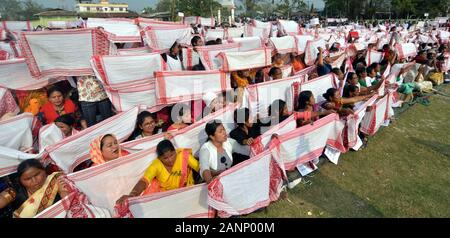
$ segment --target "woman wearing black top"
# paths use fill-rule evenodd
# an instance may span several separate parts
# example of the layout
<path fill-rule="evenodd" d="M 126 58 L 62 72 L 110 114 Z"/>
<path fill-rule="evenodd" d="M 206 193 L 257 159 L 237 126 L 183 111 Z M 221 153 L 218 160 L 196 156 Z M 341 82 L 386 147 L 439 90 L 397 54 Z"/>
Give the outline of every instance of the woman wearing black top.
<path fill-rule="evenodd" d="M 240 109 L 236 109 L 234 113 L 234 120 L 238 127 L 231 131 L 230 137 L 235 140 L 240 144 L 245 146 L 246 145 L 251 146 L 253 142 L 257 137 L 261 135 L 260 128 L 258 124 L 251 122 L 250 117 L 250 112 L 248 108 L 242 108 Z M 249 156 L 244 155 L 236 153 L 233 153 L 233 165 L 235 165 L 248 159 L 249 159 Z"/>

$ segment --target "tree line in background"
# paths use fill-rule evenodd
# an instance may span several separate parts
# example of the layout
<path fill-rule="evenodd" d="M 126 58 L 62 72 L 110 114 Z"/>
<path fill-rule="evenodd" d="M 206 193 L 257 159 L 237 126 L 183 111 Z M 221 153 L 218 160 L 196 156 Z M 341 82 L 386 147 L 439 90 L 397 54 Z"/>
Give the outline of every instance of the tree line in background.
<path fill-rule="evenodd" d="M 351 19 L 374 19 L 399 18 L 403 19 L 412 18 L 425 18 L 423 13 L 429 13 L 429 18 L 441 16 L 447 16 L 450 5 L 450 0 L 325 0 L 325 7 L 320 14 L 325 17 L 345 17 Z M 317 12 L 311 0 L 240 0 L 241 4 L 237 4 L 237 12 L 242 13 L 238 15 L 248 17 L 264 17 L 279 16 L 288 18 L 308 16 Z M 145 8 L 146 12 L 170 12 L 174 14 L 178 12 L 182 12 L 187 16 L 206 16 L 217 15 L 217 10 L 221 9 L 221 5 L 216 1 L 212 0 L 161 0 L 155 8 Z M 227 14 L 226 9 L 223 14 Z"/>
<path fill-rule="evenodd" d="M 423 13 L 429 13 L 429 18 L 433 18 L 439 16 L 447 16 L 450 5 L 449 0 L 325 0 L 325 7 L 321 15 L 328 17 L 344 17 L 352 19 L 369 19 L 390 18 L 394 19 L 421 18 L 425 18 Z M 304 0 L 240 0 L 241 4 L 237 4 L 236 11 L 242 13 L 241 16 L 254 18 L 258 16 L 263 17 L 279 16 L 289 18 L 314 14 L 316 11 L 313 4 L 308 6 Z M 229 10 L 222 7 L 218 0 L 160 0 L 157 5 L 153 8 L 148 7 L 143 10 L 147 13 L 164 12 L 169 12 L 174 20 L 178 12 L 182 12 L 187 16 L 201 16 L 208 17 L 212 15 L 216 16 L 219 9 L 222 10 L 222 15 L 225 19 L 229 14 Z M 0 0 L 0 12 L 2 20 L 29 20 L 35 18 L 34 14 L 44 11 L 44 7 L 36 3 L 32 0 L 18 1 L 20 0 Z M 309 4 L 313 0 L 307 0 Z"/>
<path fill-rule="evenodd" d="M 38 4 L 31 0 L 22 1 L 16 0 L 0 0 L 0 8 L 1 20 L 30 20 L 36 18 L 34 14 L 44 11 L 44 7 L 42 5 Z"/>
<path fill-rule="evenodd" d="M 336 17 L 347 17 L 351 19 L 357 19 L 387 18 L 398 19 L 421 18 L 425 18 L 424 14 L 429 13 L 428 19 L 441 16 L 447 16 L 450 5 L 450 0 L 324 0 L 325 4 L 324 15 Z"/>

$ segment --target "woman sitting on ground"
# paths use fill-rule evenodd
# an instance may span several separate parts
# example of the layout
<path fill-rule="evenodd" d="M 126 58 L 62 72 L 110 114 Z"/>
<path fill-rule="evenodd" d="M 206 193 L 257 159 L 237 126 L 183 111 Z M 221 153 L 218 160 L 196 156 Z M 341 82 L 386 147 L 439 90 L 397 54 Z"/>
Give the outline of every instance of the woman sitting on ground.
<path fill-rule="evenodd" d="M 69 99 L 65 99 L 62 90 L 56 87 L 52 87 L 47 91 L 48 101 L 40 110 L 42 118 L 43 123 L 46 124 L 52 123 L 57 118 L 62 115 L 71 114 L 75 115 L 75 112 L 78 110 L 76 105 Z M 85 120 L 81 120 L 81 124 L 83 128 L 87 128 L 87 123 Z"/>
<path fill-rule="evenodd" d="M 360 95 L 367 95 L 372 93 L 379 89 L 385 82 L 385 77 L 383 76 L 381 76 L 381 80 L 375 85 L 373 85 L 369 87 L 361 87 L 361 86 L 358 80 L 358 76 L 355 74 L 357 73 L 349 72 L 347 76 L 347 85 L 353 85 L 358 87 Z"/>
<path fill-rule="evenodd" d="M 147 111 L 143 111 L 137 116 L 136 126 L 134 131 L 128 141 L 135 140 L 147 137 L 152 136 L 158 133 L 159 128 L 158 126 L 158 122 L 156 113 L 151 113 Z"/>
<path fill-rule="evenodd" d="M 270 78 L 270 80 L 269 81 L 281 79 L 283 78 L 283 73 L 281 69 L 277 67 L 272 67 L 269 72 L 268 74 Z"/>
<path fill-rule="evenodd" d="M 234 120 L 237 125 L 235 129 L 230 132 L 230 137 L 235 140 L 241 145 L 245 146 L 246 145 L 250 146 L 257 137 L 261 135 L 260 127 L 257 123 L 253 123 L 250 117 L 250 112 L 248 108 L 242 108 L 240 109 L 236 109 L 234 113 Z M 233 165 L 235 165 L 250 158 L 246 155 L 242 155 L 238 153 L 233 153 Z"/>
<path fill-rule="evenodd" d="M 317 108 L 314 108 L 316 103 L 315 100 L 313 93 L 310 91 L 302 91 L 299 95 L 296 111 L 299 112 L 296 114 L 297 120 L 298 127 L 299 126 L 303 126 L 311 123 L 316 120 L 317 120 L 322 116 L 324 116 L 335 112 L 335 110 L 330 110 L 318 111 Z"/>
<path fill-rule="evenodd" d="M 130 193 L 121 197 L 116 203 L 121 205 L 128 198 L 137 196 L 171 190 L 194 185 L 193 171 L 199 172 L 199 162 L 193 157 L 191 149 L 176 149 L 169 140 L 160 141 L 156 147 L 157 157 L 146 170 L 143 177 L 141 179 L 134 187 Z"/>
<path fill-rule="evenodd" d="M 54 121 L 55 125 L 62 131 L 64 138 L 68 137 L 75 134 L 79 132 L 79 131 L 74 128 L 75 122 L 75 120 L 71 115 L 67 114 L 59 117 Z"/>
<path fill-rule="evenodd" d="M 99 137 L 94 140 L 90 145 L 90 159 L 94 166 L 106 163 L 106 162 L 114 160 L 129 154 L 129 152 L 121 149 L 118 141 L 113 134 L 107 134 Z"/>
<path fill-rule="evenodd" d="M 296 73 L 306 68 L 307 67 L 304 62 L 304 58 L 305 54 L 304 53 L 300 55 L 296 55 L 292 54 L 292 56 L 291 60 L 293 68 L 293 72 Z"/>
<path fill-rule="evenodd" d="M 29 159 L 20 163 L 17 169 L 17 181 L 13 182 L 11 187 L 0 193 L 0 209 L 10 206 L 14 211 L 13 216 L 17 218 L 32 218 L 41 212 L 69 194 L 68 187 L 61 178 L 63 173 L 57 172 L 47 175 L 44 167 L 37 159 Z"/>
<path fill-rule="evenodd" d="M 257 72 L 257 70 L 252 69 L 254 70 L 246 69 L 248 70 L 243 70 L 232 72 L 231 75 L 232 87 L 235 88 L 244 88 L 251 84 L 253 84 L 255 83 L 255 79 Z"/>
<path fill-rule="evenodd" d="M 215 177 L 224 171 L 230 168 L 233 164 L 233 153 L 238 153 L 244 155 L 249 156 L 250 150 L 249 146 L 242 146 L 232 138 L 228 138 L 226 130 L 220 121 L 216 120 L 206 123 L 205 130 L 208 137 L 207 142 L 203 144 L 200 150 L 200 174 L 208 185 L 213 179 Z"/>
<path fill-rule="evenodd" d="M 340 95 L 338 90 L 334 88 L 329 88 L 323 96 L 326 100 L 327 101 L 322 104 L 322 108 L 329 110 L 335 110 L 338 114 L 342 116 L 346 116 L 353 113 L 353 110 L 349 108 L 345 108 L 344 105 L 349 104 L 351 104 L 362 101 L 371 97 L 376 94 L 374 93 L 376 92 L 363 96 L 358 96 L 350 98 L 342 98 Z"/>

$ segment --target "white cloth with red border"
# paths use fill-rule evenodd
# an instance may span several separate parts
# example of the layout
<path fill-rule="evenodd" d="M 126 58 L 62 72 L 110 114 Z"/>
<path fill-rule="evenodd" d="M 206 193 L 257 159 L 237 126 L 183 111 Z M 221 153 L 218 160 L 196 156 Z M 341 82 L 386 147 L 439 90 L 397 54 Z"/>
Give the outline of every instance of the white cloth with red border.
<path fill-rule="evenodd" d="M 116 43 L 131 42 L 140 42 L 142 41 L 139 28 L 132 19 L 128 19 L 98 18 L 89 18 L 86 23 L 88 28 L 93 28 L 102 27 L 105 31 L 109 33 L 109 40 Z"/>
<path fill-rule="evenodd" d="M 311 124 L 306 125 L 272 140 L 270 146 L 273 151 L 274 156 L 283 160 L 284 164 L 286 170 L 294 170 L 296 166 L 310 161 L 316 159 L 320 156 L 327 145 L 334 145 L 342 143 L 342 138 L 340 133 L 344 127 L 344 124 L 339 120 L 339 116 L 334 113 L 318 120 Z"/>
<path fill-rule="evenodd" d="M 370 135 L 374 135 L 378 130 L 385 122 L 387 120 L 390 118 L 390 113 L 391 95 L 392 97 L 391 93 L 387 94 L 382 98 L 378 100 L 374 104 L 369 112 L 366 112 L 365 116 L 361 122 L 361 128 L 360 130 L 364 133 Z"/>
<path fill-rule="evenodd" d="M 176 25 L 172 25 L 158 26 L 154 25 L 148 26 L 142 30 L 142 33 L 144 41 L 153 51 L 167 52 L 174 43 L 177 42 L 183 45 L 189 45 L 192 37 L 191 30 L 190 26 L 177 24 Z"/>
<path fill-rule="evenodd" d="M 272 65 L 271 59 L 272 53 L 272 49 L 268 48 L 261 48 L 259 49 L 242 52 L 224 52 L 220 53 L 217 57 L 221 60 L 222 70 L 229 72 L 247 69 L 261 68 Z"/>
<path fill-rule="evenodd" d="M 276 53 L 283 54 L 292 53 L 297 52 L 297 45 L 295 36 L 292 36 L 288 35 L 290 36 L 276 37 L 271 37 L 269 41 L 269 45 L 274 48 L 275 51 L 276 49 Z"/>
<path fill-rule="evenodd" d="M 245 215 L 267 206 L 272 202 L 278 200 L 280 194 L 282 190 L 283 177 L 284 173 L 279 165 L 271 155 L 270 150 L 266 150 L 265 152 L 241 163 L 222 173 L 215 178 L 208 186 L 208 204 L 218 211 L 218 216 L 225 218 L 235 215 Z"/>
<path fill-rule="evenodd" d="M 39 79 L 48 77 L 69 76 L 78 76 L 93 75 L 93 71 L 90 64 L 90 59 L 95 55 L 108 55 L 110 52 L 110 43 L 105 32 L 99 29 L 78 29 L 76 30 L 53 31 L 33 32 L 29 32 L 22 33 L 21 48 L 32 76 Z"/>
<path fill-rule="evenodd" d="M 204 46 L 196 47 L 197 53 L 198 53 L 202 63 L 206 70 L 210 70 L 221 69 L 222 66 L 220 60 L 216 57 L 219 53 L 226 52 L 235 52 L 239 51 L 240 45 L 239 43 L 231 43 L 229 44 L 216 45 Z"/>
<path fill-rule="evenodd" d="M 264 41 L 259 37 L 241 37 L 243 38 L 237 37 L 239 38 L 231 38 L 230 42 L 233 43 L 238 43 L 240 44 L 239 51 L 249 51 L 257 49 L 262 48 L 265 46 Z"/>
<path fill-rule="evenodd" d="M 53 162 L 66 173 L 72 172 L 76 166 L 89 159 L 89 144 L 100 135 L 111 134 L 115 135 L 119 142 L 126 140 L 131 134 L 135 128 L 136 119 L 139 111 L 138 107 L 135 108 L 118 114 L 101 122 L 74 135 L 66 138 L 56 144 L 47 147 L 45 151 Z"/>
<path fill-rule="evenodd" d="M 181 71 L 177 72 L 169 71 L 155 72 L 156 80 L 156 92 L 157 104 L 170 104 L 194 100 L 202 99 L 202 96 L 208 92 L 212 92 L 219 93 L 231 89 L 230 79 L 230 75 L 222 71 L 214 70 L 212 71 Z"/>
<path fill-rule="evenodd" d="M 130 109 L 135 106 L 143 105 L 149 108 L 156 106 L 156 102 L 155 81 L 154 72 L 165 70 L 167 69 L 167 65 L 159 54 L 148 54 L 121 56 L 95 56 L 92 60 L 92 65 L 97 78 L 103 82 L 105 90 L 115 108 L 119 111 L 125 111 Z"/>

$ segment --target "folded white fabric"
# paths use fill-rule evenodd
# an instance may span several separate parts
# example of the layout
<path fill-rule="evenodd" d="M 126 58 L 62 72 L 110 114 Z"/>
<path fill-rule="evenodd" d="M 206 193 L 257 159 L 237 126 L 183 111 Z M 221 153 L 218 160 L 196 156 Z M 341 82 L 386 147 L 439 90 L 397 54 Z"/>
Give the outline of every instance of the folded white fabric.
<path fill-rule="evenodd" d="M 297 127 L 296 117 L 293 115 L 286 119 L 282 122 L 272 127 L 257 138 L 254 141 L 250 148 L 251 156 L 253 157 L 262 153 L 268 148 L 269 143 L 272 138 L 273 135 L 275 134 L 279 136 L 283 135 L 287 133 L 296 129 Z"/>
<path fill-rule="evenodd" d="M 380 63 L 383 57 L 383 52 L 379 52 L 374 50 L 371 50 L 367 52 L 366 57 L 366 61 L 367 65 L 371 65 L 373 63 Z"/>
<path fill-rule="evenodd" d="M 271 22 L 264 22 L 253 19 L 252 18 L 251 23 L 252 25 L 259 28 L 271 28 L 272 25 Z"/>
<path fill-rule="evenodd" d="M 39 89 L 47 85 L 66 79 L 62 77 L 51 79 L 45 79 L 37 80 L 32 77 L 25 61 L 25 59 L 11 59 L 13 60 L 0 61 L 0 86 L 3 87 L 16 90 L 34 90 Z"/>
<path fill-rule="evenodd" d="M 401 44 L 396 44 L 395 46 L 399 59 L 403 59 L 408 57 L 415 56 L 417 53 L 417 49 L 414 43 L 403 43 Z"/>
<path fill-rule="evenodd" d="M 56 144 L 47 147 L 46 151 L 50 156 L 51 160 L 66 173 L 72 172 L 75 167 L 81 163 L 89 159 L 89 146 L 92 141 L 100 135 L 110 134 L 114 134 L 117 138 L 119 142 L 123 141 L 128 138 L 135 128 L 135 124 L 138 112 L 138 108 L 136 107 L 128 111 L 120 113 L 95 125 L 63 140 Z"/>
<path fill-rule="evenodd" d="M 248 37 L 260 37 L 264 39 L 268 39 L 270 36 L 271 31 L 269 30 L 272 28 L 261 28 L 249 25 L 246 25 L 245 28 L 245 36 Z"/>
<path fill-rule="evenodd" d="M 0 88 L 0 118 L 4 117 L 7 114 L 11 116 L 13 115 L 17 115 L 20 111 L 20 109 L 11 91 L 5 88 Z"/>
<path fill-rule="evenodd" d="M 26 31 L 30 31 L 33 29 L 30 21 L 3 21 L 2 24 L 3 28 L 7 30 L 17 32 Z"/>
<path fill-rule="evenodd" d="M 228 134 L 235 128 L 234 117 L 234 111 L 238 108 L 238 104 L 231 104 L 226 107 L 216 112 L 205 117 L 201 120 L 181 130 L 177 131 L 173 139 L 174 142 L 177 148 L 191 148 L 195 156 L 198 157 L 198 153 L 200 149 L 201 145 L 205 143 L 208 137 L 205 131 L 205 127 L 208 122 L 215 120 L 220 120 L 225 128 Z"/>
<path fill-rule="evenodd" d="M 233 215 L 243 215 L 248 214 L 260 208 L 268 206 L 272 201 L 276 201 L 279 197 L 281 190 L 283 174 L 279 165 L 272 157 L 270 151 L 266 149 L 266 152 L 248 160 L 222 173 L 208 185 L 208 204 L 218 211 L 218 217 L 229 217 Z"/>
<path fill-rule="evenodd" d="M 21 52 L 19 42 L 21 41 L 10 41 L 9 43 L 0 41 L 0 50 L 4 50 L 5 51 L 9 54 L 9 58 L 17 58 L 21 57 Z"/>
<path fill-rule="evenodd" d="M 246 90 L 249 95 L 248 99 L 248 103 L 251 115 L 255 116 L 259 114 L 261 118 L 268 116 L 268 108 L 275 100 L 280 99 L 286 102 L 291 85 L 295 82 L 301 82 L 303 79 L 303 75 L 296 75 L 291 77 L 252 85 L 249 85 Z"/>
<path fill-rule="evenodd" d="M 245 37 L 241 38 L 237 37 L 239 38 L 231 38 L 231 43 L 238 43 L 240 44 L 239 51 L 248 51 L 258 49 L 264 47 L 265 44 L 264 43 L 263 39 L 259 37 Z"/>
<path fill-rule="evenodd" d="M 21 44 L 22 52 L 25 58 L 32 76 L 39 79 L 48 77 L 67 76 L 76 76 L 93 75 L 93 71 L 90 64 L 90 59 L 95 55 L 108 55 L 110 51 L 110 44 L 105 33 L 99 29 L 80 29 L 76 30 L 53 31 L 33 32 L 28 32 L 22 33 L 22 39 Z"/>
<path fill-rule="evenodd" d="M 97 56 L 92 59 L 92 64 L 97 77 L 103 81 L 104 87 L 112 103 L 118 111 L 125 111 L 130 109 L 135 106 L 143 105 L 149 108 L 156 106 L 156 97 L 154 72 L 164 70 L 168 67 L 159 54 L 140 54 L 142 55 L 114 56 Z"/>
<path fill-rule="evenodd" d="M 329 115 L 314 122 L 314 124 L 310 124 L 296 129 L 271 141 L 270 147 L 273 151 L 273 155 L 279 158 L 283 159 L 285 168 L 287 170 L 294 170 L 296 166 L 318 158 L 322 153 L 327 144 L 333 144 L 332 138 L 337 138 L 336 131 L 336 126 L 340 127 L 342 131 L 344 124 L 339 120 L 339 116 L 335 113 Z"/>
<path fill-rule="evenodd" d="M 89 203 L 88 199 L 85 194 L 74 192 L 57 202 L 53 205 L 35 216 L 34 218 L 112 218 L 110 212 L 106 209 L 94 206 Z"/>
<path fill-rule="evenodd" d="M 113 215 L 115 211 L 115 203 L 122 195 L 130 193 L 134 186 L 142 177 L 144 173 L 153 160 L 157 158 L 156 152 L 156 148 L 150 148 L 152 149 L 145 150 L 99 165 L 74 173 L 68 175 L 68 179 L 74 182 L 79 191 L 88 197 L 88 203 L 101 208 L 106 209 Z"/>
<path fill-rule="evenodd" d="M 147 46 L 145 47 L 133 48 L 125 49 L 121 49 L 117 50 L 118 55 L 123 56 L 129 55 L 144 54 L 151 53 L 151 49 Z"/>
<path fill-rule="evenodd" d="M 346 52 L 341 52 L 336 55 L 337 57 L 338 55 L 340 56 L 331 63 L 332 68 L 340 68 L 346 59 L 347 57 Z"/>
<path fill-rule="evenodd" d="M 33 154 L 27 153 L 14 149 L 2 146 L 0 146 L 0 177 L 2 177 L 16 172 L 17 171 L 17 167 L 20 163 L 21 162 L 28 159 L 37 159 L 41 158 L 42 154 Z"/>
<path fill-rule="evenodd" d="M 114 42 L 141 42 L 141 37 L 140 33 L 139 28 L 134 22 L 134 20 L 128 19 L 112 19 L 104 18 L 106 19 L 100 18 L 89 18 L 87 22 L 87 28 L 93 28 L 102 27 L 105 31 L 109 33 L 109 39 Z"/>
<path fill-rule="evenodd" d="M 213 71 L 186 71 L 174 72 L 170 71 L 158 72 L 155 73 L 156 79 L 156 88 L 157 104 L 170 104 L 201 99 L 202 95 L 208 92 L 216 92 L 216 93 L 225 91 L 231 88 L 230 79 L 230 75 L 220 71 L 215 70 Z"/>
<path fill-rule="evenodd" d="M 269 48 L 262 48 L 258 49 L 244 52 L 225 52 L 221 53 L 216 57 L 221 60 L 222 70 L 228 72 L 241 70 L 248 69 L 260 68 L 270 66 L 272 62 L 271 63 L 272 50 Z"/>
<path fill-rule="evenodd" d="M 144 40 L 151 49 L 155 51 L 168 51 L 172 45 L 176 42 L 180 44 L 189 45 L 192 37 L 191 34 L 191 30 L 190 26 L 176 24 L 178 25 L 172 25 L 158 26 L 154 25 L 148 26 L 143 30 Z"/>
<path fill-rule="evenodd" d="M 64 139 L 64 136 L 61 130 L 53 123 L 51 123 L 40 128 L 39 133 L 39 151 L 42 152 L 49 146 L 53 145 Z"/>
<path fill-rule="evenodd" d="M 187 26 L 180 22 L 176 22 L 160 21 L 152 19 L 142 18 L 141 19 L 140 17 L 135 19 L 135 23 L 143 29 L 149 26 L 163 27 L 166 26 Z"/>
<path fill-rule="evenodd" d="M 413 66 L 414 64 L 415 66 L 415 62 L 409 62 L 411 63 L 395 64 L 389 68 L 391 69 L 390 70 L 389 75 L 386 79 L 387 82 L 391 84 L 397 83 L 397 78 L 399 75 L 402 68 L 405 69 Z M 401 83 L 403 82 L 398 82 Z"/>
<path fill-rule="evenodd" d="M 295 36 L 285 36 L 283 37 L 271 37 L 269 41 L 269 44 L 275 49 L 277 53 L 282 54 L 284 54 L 296 52 L 298 51 L 297 48 L 296 40 Z"/>
<path fill-rule="evenodd" d="M 319 104 L 325 101 L 325 97 L 324 99 L 322 95 L 323 94 L 330 88 L 338 88 L 338 84 L 336 86 L 335 75 L 331 73 L 326 75 L 325 75 L 306 82 L 301 84 L 300 87 L 300 91 L 304 91 L 308 90 L 312 92 L 315 98 L 316 104 Z"/>
<path fill-rule="evenodd" d="M 374 135 L 385 121 L 389 119 L 389 112 L 391 101 L 391 93 L 387 94 L 382 98 L 377 101 L 372 107 L 370 111 L 366 113 L 361 123 L 361 131 L 366 134 L 370 135 Z"/>
<path fill-rule="evenodd" d="M 156 99 L 155 82 L 155 78 L 147 80 L 149 82 L 143 82 L 125 86 L 119 87 L 104 86 L 105 91 L 117 111 L 121 112 L 129 110 L 134 107 L 139 106 L 144 108 L 149 109 L 153 108 L 157 106 Z"/>
<path fill-rule="evenodd" d="M 225 29 L 221 28 L 217 28 L 213 29 L 208 29 L 206 32 L 205 37 L 206 41 L 213 40 L 215 40 L 219 38 L 221 39 L 225 39 L 226 37 L 226 33 Z"/>
<path fill-rule="evenodd" d="M 345 122 L 347 127 L 343 133 L 344 137 L 346 137 L 347 149 L 351 149 L 357 150 L 361 147 L 357 145 L 361 145 L 363 143 L 362 142 L 359 136 L 359 126 L 366 113 L 366 111 L 367 107 L 372 105 L 373 104 L 374 104 L 378 97 L 379 96 L 375 95 L 374 96 L 365 102 L 355 110 L 353 114 L 348 115 Z"/>
<path fill-rule="evenodd" d="M 300 30 L 299 31 L 299 26 L 297 22 L 293 21 L 285 20 L 278 20 L 278 24 L 279 28 L 281 28 L 286 34 L 293 35 L 298 35 Z"/>
<path fill-rule="evenodd" d="M 154 78 L 154 72 L 167 70 L 167 66 L 159 53 L 151 53 L 149 54 L 145 54 L 121 56 L 96 56 L 91 59 L 92 66 L 95 70 L 98 79 L 101 79 L 104 84 L 114 88 L 121 87 L 143 83 L 151 83 Z"/>
<path fill-rule="evenodd" d="M 317 54 L 319 53 L 318 47 L 320 47 L 325 50 L 326 48 L 326 42 L 322 39 L 315 39 L 317 40 L 307 41 L 307 42 L 305 50 L 305 63 L 308 65 L 313 65 L 317 58 Z"/>
<path fill-rule="evenodd" d="M 200 55 L 195 51 L 194 51 L 193 47 L 190 46 L 185 48 L 183 47 L 182 49 L 183 65 L 186 70 L 192 70 L 193 68 L 193 66 L 197 65 L 201 62 L 200 57 Z"/>
<path fill-rule="evenodd" d="M 220 60 L 215 57 L 220 53 L 225 52 L 235 52 L 239 51 L 240 45 L 239 43 L 232 43 L 230 44 L 215 45 L 196 47 L 196 48 L 202 63 L 204 67 L 208 70 L 221 69 L 222 66 Z"/>
<path fill-rule="evenodd" d="M 134 153 L 140 151 L 149 149 L 157 146 L 158 143 L 165 139 L 163 132 L 159 134 L 155 135 L 127 142 L 120 144 L 121 148 L 131 153 Z"/>
<path fill-rule="evenodd" d="M 242 37 L 242 36 L 245 32 L 245 27 L 234 27 L 232 28 L 226 28 L 226 37 L 227 39 L 236 38 Z"/>
<path fill-rule="evenodd" d="M 49 21 L 47 24 L 48 27 L 54 29 L 66 29 L 77 28 L 78 26 L 78 22 L 74 21 Z"/>
<path fill-rule="evenodd" d="M 151 194 L 140 197 L 129 198 L 128 217 L 139 218 L 213 218 L 214 212 L 208 206 L 207 199 L 208 201 L 208 187 L 205 183 L 197 185 L 154 194 Z"/>
<path fill-rule="evenodd" d="M 33 146 L 32 129 L 33 115 L 30 113 L 24 113 L 0 122 L 0 131 L 2 132 L 2 136 L 0 138 L 0 146 L 7 147 L 16 150 L 24 149 L 28 149 Z"/>
<path fill-rule="evenodd" d="M 309 41 L 315 40 L 313 39 L 315 38 L 311 35 L 296 35 L 295 38 L 296 38 L 297 48 L 297 53 L 300 54 L 304 53 L 306 49 L 307 43 Z"/>

